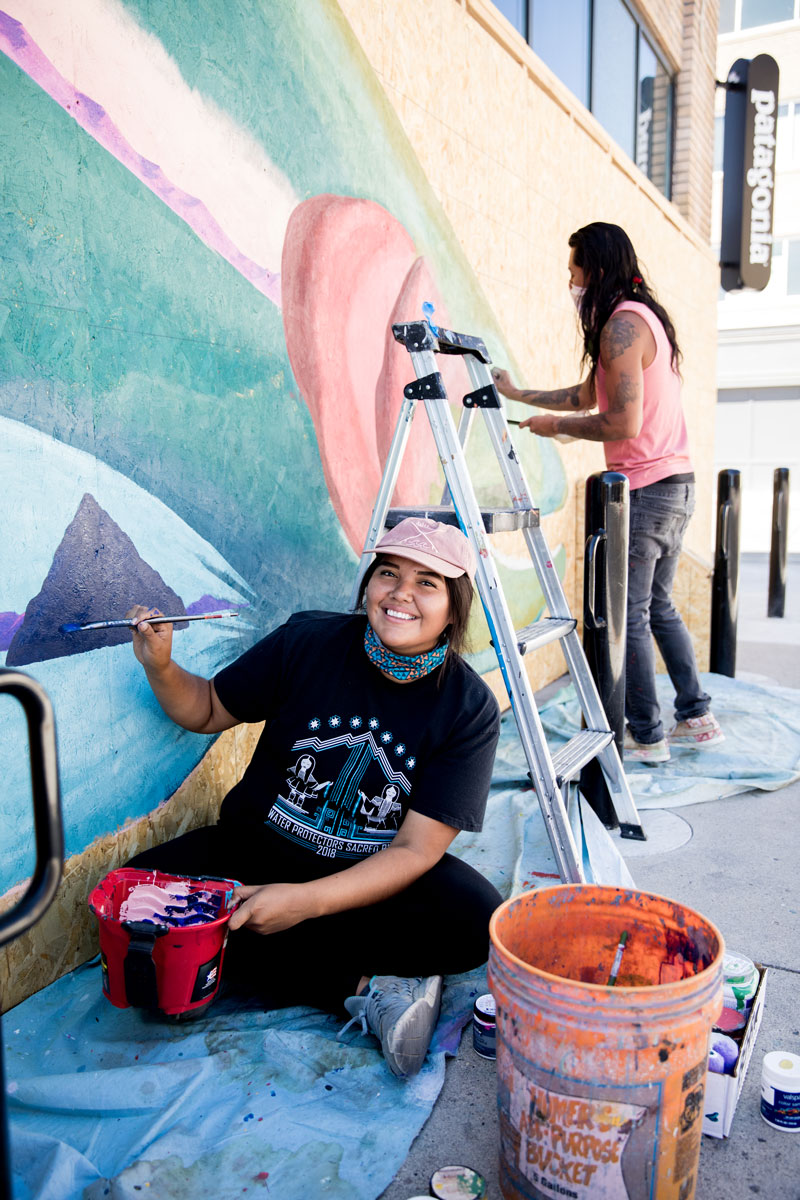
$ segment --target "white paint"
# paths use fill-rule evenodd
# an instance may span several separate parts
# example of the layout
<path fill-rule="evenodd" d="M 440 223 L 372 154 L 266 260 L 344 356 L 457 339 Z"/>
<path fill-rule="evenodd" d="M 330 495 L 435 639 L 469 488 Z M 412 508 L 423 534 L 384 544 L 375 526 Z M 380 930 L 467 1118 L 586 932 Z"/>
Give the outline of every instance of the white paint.
<path fill-rule="evenodd" d="M 299 200 L 290 183 L 253 136 L 208 98 L 189 86 L 157 37 L 141 28 L 119 0 L 4 0 L 3 9 L 23 26 L 61 74 L 103 108 L 135 151 L 157 164 L 172 183 L 202 201 L 239 250 L 261 266 L 278 273 L 288 217 Z"/>

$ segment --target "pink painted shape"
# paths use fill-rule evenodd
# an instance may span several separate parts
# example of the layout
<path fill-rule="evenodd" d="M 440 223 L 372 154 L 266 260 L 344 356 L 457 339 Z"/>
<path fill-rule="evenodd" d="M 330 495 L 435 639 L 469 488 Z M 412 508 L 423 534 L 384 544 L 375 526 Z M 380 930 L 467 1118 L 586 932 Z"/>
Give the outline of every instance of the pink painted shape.
<path fill-rule="evenodd" d="M 281 268 L 284 330 L 292 370 L 312 416 L 331 501 L 353 549 L 361 551 L 377 492 L 390 436 L 391 415 L 399 406 L 403 386 L 414 375 L 406 350 L 391 337 L 390 323 L 409 293 L 408 280 L 417 258 L 413 241 L 400 223 L 376 202 L 324 194 L 305 201 L 294 210 L 287 228 Z M 413 499 L 424 504 L 438 468 L 433 442 L 415 441 L 411 474 L 404 476 L 404 491 L 418 487 Z"/>
<path fill-rule="evenodd" d="M 394 340 L 391 324 L 423 320 L 422 304 L 427 301 L 433 304 L 435 311 L 432 320 L 446 328 L 450 328 L 450 319 L 425 259 L 419 257 L 413 264 L 399 292 L 386 329 L 383 367 L 376 391 L 376 417 L 378 452 L 382 465 L 388 454 L 403 397 L 403 388 L 415 374 L 407 351 Z M 438 456 L 429 421 L 424 411 L 418 411 L 413 421 L 393 501 L 398 506 L 420 506 L 428 503 L 431 486 L 436 478 L 436 461 Z M 437 367 L 443 377 L 448 396 L 459 401 L 471 388 L 467 370 L 459 357 L 438 356 Z"/>
<path fill-rule="evenodd" d="M 280 277 L 256 263 L 239 249 L 200 200 L 173 184 L 156 164 L 140 155 L 122 134 L 101 105 L 79 91 L 62 75 L 30 36 L 22 24 L 0 10 L 0 49 L 26 73 L 88 133 L 192 228 L 200 239 L 224 258 L 254 286 L 276 305 L 280 307 Z"/>

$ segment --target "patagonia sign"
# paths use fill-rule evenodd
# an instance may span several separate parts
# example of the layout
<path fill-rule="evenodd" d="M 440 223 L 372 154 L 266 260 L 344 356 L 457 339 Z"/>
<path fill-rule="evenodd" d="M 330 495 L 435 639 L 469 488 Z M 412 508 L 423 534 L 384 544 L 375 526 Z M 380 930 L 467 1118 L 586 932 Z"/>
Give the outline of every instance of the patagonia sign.
<path fill-rule="evenodd" d="M 762 290 L 769 282 L 771 265 L 779 75 L 778 65 L 771 56 L 762 53 L 751 60 L 739 59 L 730 70 L 727 81 L 723 167 L 722 233 L 720 255 L 723 288 L 728 291 L 747 289 Z"/>

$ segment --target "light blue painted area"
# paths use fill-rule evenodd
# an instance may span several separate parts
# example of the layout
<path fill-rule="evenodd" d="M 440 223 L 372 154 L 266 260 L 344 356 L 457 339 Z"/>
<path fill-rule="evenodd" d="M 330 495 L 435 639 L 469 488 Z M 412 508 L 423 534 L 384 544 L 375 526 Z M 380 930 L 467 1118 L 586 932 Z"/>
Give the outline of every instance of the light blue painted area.
<path fill-rule="evenodd" d="M 29 600 L 39 591 L 66 527 L 73 518 L 84 493 L 89 492 L 135 544 L 140 555 L 188 605 L 206 592 L 230 601 L 232 607 L 245 602 L 252 594 L 247 584 L 209 543 L 202 539 L 164 503 L 97 458 L 18 422 L 0 416 L 0 471 L 4 504 L 15 516 L 0 535 L 0 574 L 3 604 L 23 612 Z"/>
<path fill-rule="evenodd" d="M 78 853 L 99 836 L 151 811 L 176 789 L 201 758 L 212 740 L 179 729 L 163 715 L 128 644 L 30 664 L 23 669 L 46 689 L 55 711 L 67 855 Z M 89 490 L 131 538 L 140 554 L 188 604 L 208 592 L 234 608 L 249 603 L 251 590 L 215 550 L 159 500 L 91 456 L 16 422 L 0 418 L 0 477 L 18 519 L 5 529 L 0 545 L 0 576 L 9 586 L 6 596 L 19 597 L 22 606 L 41 586 L 55 550 L 84 493 Z M 3 853 L 0 859 L 0 893 L 24 877 L 32 865 L 29 773 L 26 729 L 19 706 L 7 695 L 0 706 L 0 826 L 3 832 Z M 175 634 L 175 658 L 187 669 L 208 678 L 254 641 L 254 615 L 245 610 L 240 618 L 193 624 Z"/>

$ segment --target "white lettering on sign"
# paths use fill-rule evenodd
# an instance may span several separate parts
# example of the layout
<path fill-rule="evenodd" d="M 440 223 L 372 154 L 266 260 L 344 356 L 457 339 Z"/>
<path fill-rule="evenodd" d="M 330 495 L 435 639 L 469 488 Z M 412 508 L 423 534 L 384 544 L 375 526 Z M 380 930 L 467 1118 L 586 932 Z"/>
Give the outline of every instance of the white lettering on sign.
<path fill-rule="evenodd" d="M 751 264 L 768 265 L 770 261 L 772 239 L 771 226 L 771 214 L 774 190 L 774 162 L 776 97 L 774 91 L 750 89 L 750 102 L 754 106 L 753 165 L 747 172 L 747 184 L 752 189 L 750 197 L 750 222 L 749 260 Z"/>

